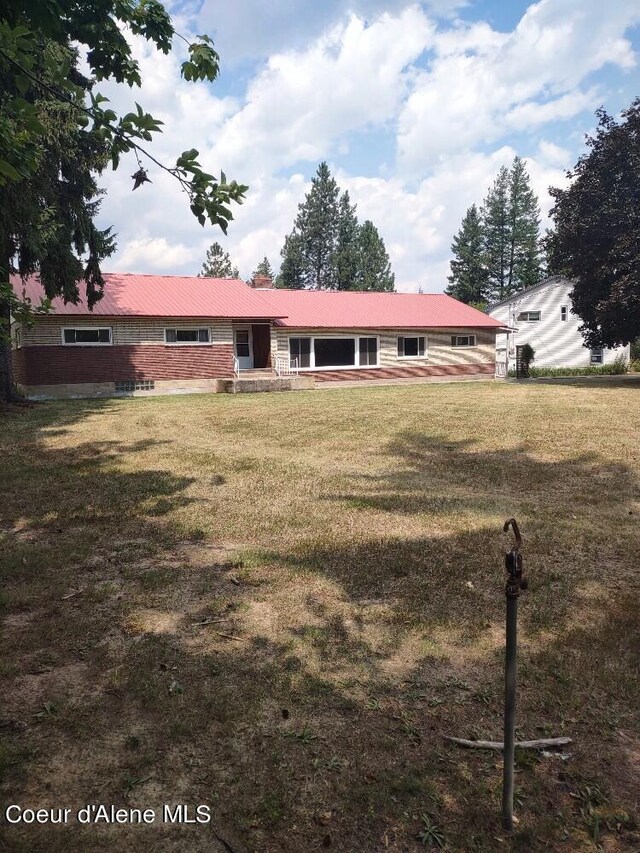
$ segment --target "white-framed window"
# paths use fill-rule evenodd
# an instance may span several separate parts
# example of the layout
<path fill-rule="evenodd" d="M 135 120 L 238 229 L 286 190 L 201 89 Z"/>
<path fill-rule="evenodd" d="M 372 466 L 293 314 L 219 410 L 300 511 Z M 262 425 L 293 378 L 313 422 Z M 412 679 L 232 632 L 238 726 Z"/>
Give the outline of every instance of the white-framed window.
<path fill-rule="evenodd" d="M 112 344 L 112 331 L 111 327 L 64 327 L 62 330 L 62 343 L 66 346 L 108 346 Z"/>
<path fill-rule="evenodd" d="M 300 369 L 338 369 L 374 367 L 378 365 L 379 342 L 378 337 L 365 337 L 320 335 L 322 336 L 289 337 L 289 355 L 291 364 L 296 366 Z"/>
<path fill-rule="evenodd" d="M 561 321 L 567 321 L 568 312 L 567 310 L 567 306 L 561 306 L 560 313 L 560 317 Z"/>
<path fill-rule="evenodd" d="M 359 353 L 359 362 L 360 366 L 378 366 L 378 337 L 361 337 L 358 339 Z"/>
<path fill-rule="evenodd" d="M 593 348 L 590 352 L 590 364 L 603 364 L 603 348 Z"/>
<path fill-rule="evenodd" d="M 476 335 L 451 335 L 451 347 L 476 347 Z"/>
<path fill-rule="evenodd" d="M 517 321 L 534 322 L 539 322 L 541 319 L 541 313 L 538 309 L 538 311 L 524 311 L 519 313 L 517 317 Z"/>
<path fill-rule="evenodd" d="M 197 328 L 185 328 L 181 329 L 171 328 L 165 328 L 165 343 L 169 344 L 188 345 L 201 345 L 210 343 L 211 337 L 209 328 Z"/>
<path fill-rule="evenodd" d="M 398 358 L 418 358 L 425 357 L 426 353 L 426 336 L 399 336 L 397 340 L 397 352 Z"/>

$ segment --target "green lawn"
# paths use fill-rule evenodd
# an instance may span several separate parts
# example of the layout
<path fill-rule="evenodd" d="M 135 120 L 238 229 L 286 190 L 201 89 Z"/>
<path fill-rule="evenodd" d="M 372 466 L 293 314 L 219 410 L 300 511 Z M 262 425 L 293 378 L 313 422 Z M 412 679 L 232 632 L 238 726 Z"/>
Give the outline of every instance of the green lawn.
<path fill-rule="evenodd" d="M 210 804 L 211 826 L 14 826 L 0 823 L 0 842 L 17 851 L 241 851 L 302 853 L 322 849 L 359 853 L 422 850 L 441 843 L 448 850 L 639 850 L 640 836 L 635 808 L 640 788 L 640 615 L 639 611 L 640 383 L 625 378 L 553 383 L 453 383 L 258 395 L 212 395 L 42 404 L 0 412 L 0 563 L 4 630 L 1 672 L 3 799 L 28 807 L 80 807 L 92 802 L 159 810 L 163 803 Z M 521 600 L 518 737 L 568 735 L 575 740 L 564 756 L 520 755 L 516 773 L 517 829 L 511 841 L 500 828 L 501 757 L 448 745 L 443 735 L 501 739 L 504 612 L 504 519 L 514 514 L 521 526 L 530 589 Z"/>

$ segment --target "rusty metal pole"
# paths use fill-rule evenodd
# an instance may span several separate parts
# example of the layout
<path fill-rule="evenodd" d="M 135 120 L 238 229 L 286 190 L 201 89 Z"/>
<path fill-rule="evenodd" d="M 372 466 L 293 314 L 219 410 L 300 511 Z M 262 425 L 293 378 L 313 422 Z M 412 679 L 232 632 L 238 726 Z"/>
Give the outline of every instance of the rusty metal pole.
<path fill-rule="evenodd" d="M 515 748 L 516 685 L 517 665 L 517 624 L 518 600 L 521 589 L 526 589 L 527 583 L 523 577 L 522 558 L 519 552 L 522 542 L 516 519 L 512 518 L 506 521 L 503 528 L 505 533 L 512 526 L 516 539 L 513 548 L 505 555 L 505 565 L 508 575 L 506 586 L 506 641 L 505 664 L 505 709 L 504 716 L 502 816 L 504 828 L 510 832 L 513 828 L 514 770 Z"/>

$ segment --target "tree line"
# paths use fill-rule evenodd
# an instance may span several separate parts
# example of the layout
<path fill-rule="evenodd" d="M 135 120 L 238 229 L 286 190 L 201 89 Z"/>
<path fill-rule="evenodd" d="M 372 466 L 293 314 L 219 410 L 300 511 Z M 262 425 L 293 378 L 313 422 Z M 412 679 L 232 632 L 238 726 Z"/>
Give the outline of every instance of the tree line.
<path fill-rule="evenodd" d="M 481 206 L 471 205 L 464 215 L 460 229 L 453 239 L 452 248 L 451 273 L 448 277 L 449 285 L 445 292 L 461 301 L 483 309 L 537 283 L 542 275 L 544 254 L 539 232 L 540 210 L 537 198 L 531 187 L 524 160 L 516 155 L 509 169 L 505 165 L 500 169 Z"/>
<path fill-rule="evenodd" d="M 356 215 L 356 205 L 352 205 L 348 191 L 341 192 L 326 163 L 321 162 L 309 191 L 299 205 L 292 231 L 285 238 L 281 253 L 282 261 L 280 271 L 275 280 L 275 287 L 291 289 L 347 290 L 390 292 L 395 291 L 395 278 L 383 240 L 374 224 L 369 219 L 360 224 Z M 238 269 L 219 243 L 214 243 L 208 251 L 200 275 L 238 278 Z M 265 257 L 252 274 L 274 277 L 270 262 Z"/>

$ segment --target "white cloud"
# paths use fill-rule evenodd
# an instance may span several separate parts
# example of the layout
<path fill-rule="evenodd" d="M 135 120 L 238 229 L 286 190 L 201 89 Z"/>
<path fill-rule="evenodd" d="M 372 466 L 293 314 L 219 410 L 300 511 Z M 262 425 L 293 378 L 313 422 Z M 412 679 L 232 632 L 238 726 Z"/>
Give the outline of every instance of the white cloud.
<path fill-rule="evenodd" d="M 147 237 L 128 241 L 124 250 L 119 255 L 115 263 L 111 264 L 111 268 L 118 271 L 127 271 L 150 268 L 157 271 L 169 274 L 177 267 L 189 262 L 193 255 L 193 250 L 183 244 L 171 244 L 163 237 Z"/>
<path fill-rule="evenodd" d="M 482 23 L 465 26 L 437 35 L 435 41 L 436 56 L 427 68 L 416 77 L 413 91 L 399 117 L 398 151 L 400 167 L 405 175 L 418 175 L 433 166 L 446 152 L 461 151 L 470 147 L 500 141 L 511 129 L 524 130 L 543 122 L 574 116 L 597 103 L 597 90 L 591 87 L 585 92 L 580 87 L 588 75 L 610 63 L 626 70 L 634 66 L 635 58 L 630 44 L 624 37 L 625 29 L 640 20 L 640 12 L 626 0 L 610 0 L 606 7 L 577 0 L 542 0 L 529 7 L 513 32 L 508 34 L 495 33 Z"/>
<path fill-rule="evenodd" d="M 229 7 L 216 6 L 222 32 L 233 35 L 233 13 L 251 22 L 246 27 L 249 54 L 258 55 L 269 42 L 270 55 L 235 97 L 218 97 L 216 86 L 189 84 L 179 80 L 179 56 L 163 56 L 134 39 L 144 82 L 142 92 L 101 85 L 120 112 L 130 110 L 134 99 L 165 122 L 165 131 L 149 148 L 158 159 L 170 165 L 184 148 L 198 147 L 205 169 L 251 184 L 245 205 L 235 207 L 228 238 L 212 227 L 200 228 L 174 178 L 150 164 L 151 183 L 132 193 L 128 176 L 138 167 L 131 156 L 120 171 L 104 175 L 108 192 L 101 219 L 118 231 L 119 253 L 105 269 L 183 273 L 197 273 L 209 244 L 218 240 L 247 278 L 265 254 L 277 268 L 280 248 L 319 161 L 326 158 L 341 187 L 350 191 L 361 220 L 371 218 L 386 241 L 400 290 L 441 290 L 445 287 L 451 240 L 468 205 L 481 201 L 499 166 L 510 162 L 516 152 L 525 157 L 545 218 L 550 205 L 547 186 L 564 184 L 565 170 L 573 164 L 593 117 L 576 118 L 606 99 L 606 83 L 596 73 L 607 63 L 626 73 L 636 61 L 626 31 L 640 17 L 631 3 L 609 0 L 606 9 L 580 0 L 547 0 L 531 5 L 512 32 L 500 33 L 485 22 L 436 21 L 424 6 L 392 0 L 358 0 L 347 7 L 343 0 L 304 5 L 310 19 L 302 21 L 292 0 L 275 0 L 271 5 L 244 0 Z M 372 129 L 396 141 L 397 163 L 384 153 L 385 164 L 363 171 L 357 164 L 358 146 L 368 146 Z M 291 16 L 291 28 L 278 32 L 278 20 Z M 461 5 L 445 1 L 445 12 Z M 211 15 L 211 5 L 204 4 L 202 16 Z M 375 150 L 366 159 L 375 163 Z"/>
<path fill-rule="evenodd" d="M 411 75 L 404 70 L 428 47 L 435 32 L 434 26 L 417 7 L 410 7 L 395 17 L 386 13 L 368 27 L 361 18 L 352 15 L 347 23 L 333 29 L 304 51 L 277 54 L 271 57 L 267 65 L 249 85 L 245 106 L 224 125 L 214 150 L 219 160 L 239 167 L 245 161 L 259 165 L 260 172 L 270 171 L 300 160 L 317 161 L 326 157 L 347 132 L 384 124 L 394 117 L 407 91 Z"/>

